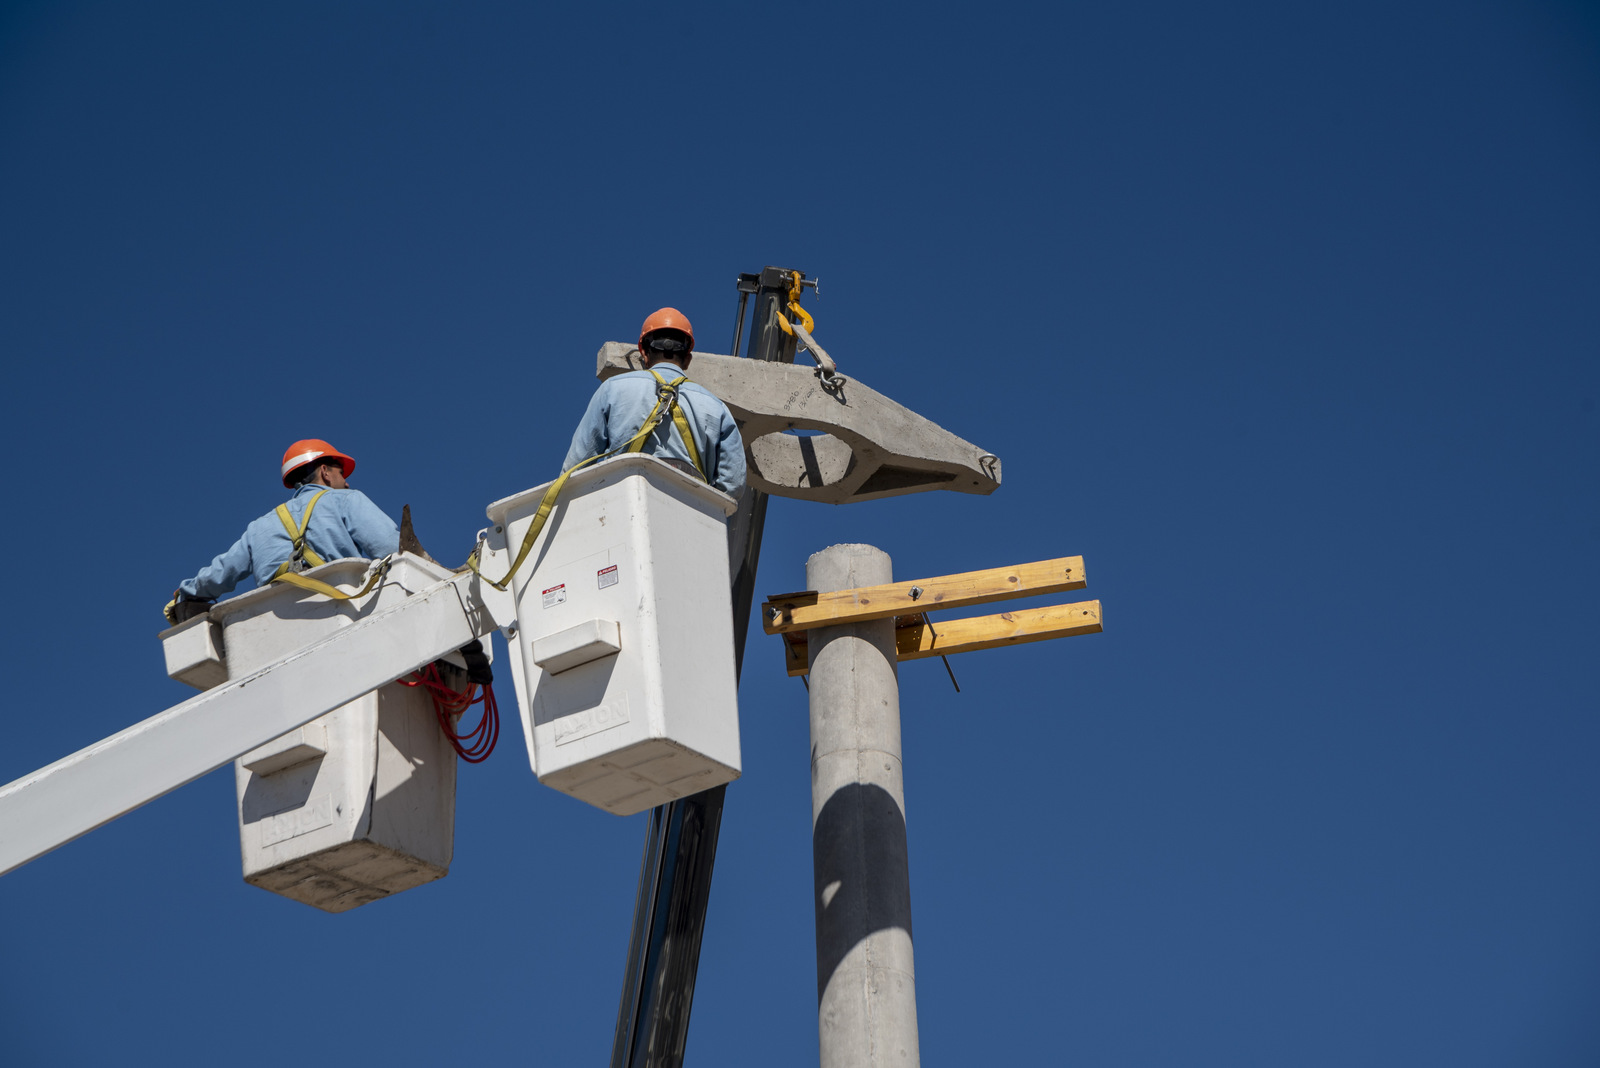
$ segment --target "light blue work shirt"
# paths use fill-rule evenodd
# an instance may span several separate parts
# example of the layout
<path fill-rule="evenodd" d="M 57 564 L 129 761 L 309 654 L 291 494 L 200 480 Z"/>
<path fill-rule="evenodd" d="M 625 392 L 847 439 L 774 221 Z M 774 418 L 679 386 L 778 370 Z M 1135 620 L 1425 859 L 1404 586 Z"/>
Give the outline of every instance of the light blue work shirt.
<path fill-rule="evenodd" d="M 563 466 L 564 471 L 593 456 L 604 454 L 627 443 L 639 430 L 656 403 L 657 383 L 649 371 L 632 371 L 607 379 L 594 394 L 575 433 Z M 741 494 L 747 481 L 744 448 L 736 422 L 724 404 L 705 388 L 690 380 L 678 394 L 711 485 L 736 497 Z M 693 463 L 671 418 L 664 418 L 640 450 L 647 454 Z M 686 377 L 683 371 L 671 363 L 659 363 L 654 368 L 668 383 Z"/>
<path fill-rule="evenodd" d="M 306 537 L 307 547 L 325 561 L 353 557 L 373 559 L 389 555 L 398 549 L 398 530 L 395 523 L 360 491 L 349 489 L 331 489 L 318 485 L 299 486 L 288 502 L 288 509 L 297 526 L 315 493 L 326 490 L 313 511 Z M 253 574 L 258 586 L 269 582 L 279 566 L 291 558 L 293 541 L 274 510 L 250 523 L 235 544 L 196 575 L 180 584 L 179 589 L 191 597 L 208 600 L 230 592 L 245 576 Z"/>

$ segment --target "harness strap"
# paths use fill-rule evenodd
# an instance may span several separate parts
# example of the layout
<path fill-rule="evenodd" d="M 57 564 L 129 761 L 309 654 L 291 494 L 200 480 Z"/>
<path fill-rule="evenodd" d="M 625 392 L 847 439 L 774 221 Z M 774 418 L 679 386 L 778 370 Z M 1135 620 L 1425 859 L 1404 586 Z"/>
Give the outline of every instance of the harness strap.
<path fill-rule="evenodd" d="M 291 538 L 291 556 L 274 572 L 273 581 L 287 573 L 297 572 L 306 568 L 321 565 L 326 562 L 306 544 L 306 534 L 313 511 L 319 500 L 328 491 L 322 490 L 315 493 L 308 503 L 299 526 L 295 523 L 288 508 L 288 501 L 276 507 L 275 513 Z M 302 566 L 296 567 L 297 562 Z"/>
<path fill-rule="evenodd" d="M 383 560 L 360 590 L 348 593 L 320 580 L 308 578 L 299 573 L 306 568 L 320 566 L 326 562 L 306 544 L 306 536 L 314 508 L 327 490 L 319 490 L 309 501 L 298 525 L 294 522 L 286 501 L 275 509 L 275 513 L 292 539 L 292 557 L 278 567 L 269 582 L 280 582 L 337 600 L 352 600 L 366 595 L 380 583 L 389 569 L 389 559 Z"/>
<path fill-rule="evenodd" d="M 274 576 L 271 581 L 283 583 L 326 596 L 334 600 L 351 600 L 364 596 L 376 587 L 386 575 L 391 561 L 386 557 L 373 572 L 366 583 L 360 590 L 348 593 L 320 580 L 309 578 L 296 572 L 286 571 Z"/>
<path fill-rule="evenodd" d="M 491 580 L 480 571 L 478 548 L 474 550 L 464 565 L 496 589 L 504 591 L 531 551 L 569 477 L 590 464 L 623 453 L 640 452 L 649 437 L 669 413 L 698 471 L 706 478 L 705 471 L 688 423 L 678 400 L 678 389 L 688 380 L 687 375 L 670 383 L 651 368 L 650 372 L 658 384 L 656 404 L 646 417 L 639 431 L 627 442 L 610 451 L 581 461 L 562 473 L 548 488 L 523 538 L 516 556 L 506 574 L 499 581 Z"/>
<path fill-rule="evenodd" d="M 657 382 L 657 400 L 655 406 L 646 418 L 645 424 L 652 432 L 665 415 L 663 408 L 669 411 L 674 425 L 696 469 L 704 480 L 709 481 L 687 418 L 684 414 L 679 395 L 680 387 L 689 380 L 686 375 L 669 383 L 656 370 L 648 369 Z M 642 433 L 630 441 L 627 452 L 640 452 L 648 436 Z"/>

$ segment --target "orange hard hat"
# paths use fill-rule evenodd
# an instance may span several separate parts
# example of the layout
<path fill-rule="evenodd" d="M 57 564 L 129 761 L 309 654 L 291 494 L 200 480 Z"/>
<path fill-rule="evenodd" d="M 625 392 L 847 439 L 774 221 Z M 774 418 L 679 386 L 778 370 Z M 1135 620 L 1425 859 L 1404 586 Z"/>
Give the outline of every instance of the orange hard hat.
<path fill-rule="evenodd" d="M 647 317 L 642 326 L 639 340 L 641 351 L 645 337 L 656 331 L 670 329 L 679 331 L 687 335 L 689 349 L 693 350 L 694 340 L 693 329 L 686 315 L 672 307 L 663 307 Z"/>
<path fill-rule="evenodd" d="M 295 442 L 287 449 L 283 457 L 282 466 L 283 485 L 287 488 L 292 488 L 291 474 L 307 464 L 323 459 L 336 459 L 340 462 L 344 477 L 348 478 L 352 474 L 355 467 L 355 459 L 340 452 L 327 442 L 321 439 L 304 439 Z"/>

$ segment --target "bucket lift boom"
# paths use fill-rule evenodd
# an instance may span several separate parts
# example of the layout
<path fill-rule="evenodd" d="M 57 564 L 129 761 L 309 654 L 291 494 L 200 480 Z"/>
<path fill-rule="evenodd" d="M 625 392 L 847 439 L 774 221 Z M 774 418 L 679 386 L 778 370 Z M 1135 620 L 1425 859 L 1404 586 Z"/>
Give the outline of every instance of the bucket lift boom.
<path fill-rule="evenodd" d="M 328 712 L 514 621 L 513 600 L 470 572 L 441 581 L 246 676 L 211 689 L 0 788 L 0 874 L 4 874 L 198 778 Z M 503 551 L 495 566 L 504 569 Z"/>

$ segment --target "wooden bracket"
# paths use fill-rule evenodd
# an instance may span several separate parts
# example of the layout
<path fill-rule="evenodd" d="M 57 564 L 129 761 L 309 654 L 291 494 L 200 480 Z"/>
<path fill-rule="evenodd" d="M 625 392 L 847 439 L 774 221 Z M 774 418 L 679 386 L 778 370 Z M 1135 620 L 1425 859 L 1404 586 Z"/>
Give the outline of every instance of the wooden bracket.
<path fill-rule="evenodd" d="M 1093 601 L 1008 612 L 986 616 L 940 621 L 930 627 L 919 615 L 897 619 L 895 633 L 898 662 L 1098 632 L 1103 631 L 1100 601 Z M 809 644 L 807 631 L 783 633 L 787 675 L 802 676 L 809 673 Z"/>
<path fill-rule="evenodd" d="M 826 593 L 806 591 L 769 597 L 762 605 L 762 623 L 768 635 L 921 613 L 934 610 L 959 608 L 1005 599 L 1082 589 L 1087 584 L 1081 555 L 1019 565 Z"/>
<path fill-rule="evenodd" d="M 1096 600 L 930 623 L 925 616 L 929 610 L 956 608 L 1012 598 L 1080 589 L 1087 585 L 1082 557 L 1067 557 L 1013 566 L 827 593 L 808 591 L 770 596 L 762 605 L 763 629 L 784 639 L 787 674 L 801 677 L 809 672 L 809 629 L 893 618 L 898 662 L 1103 631 L 1100 601 Z"/>

